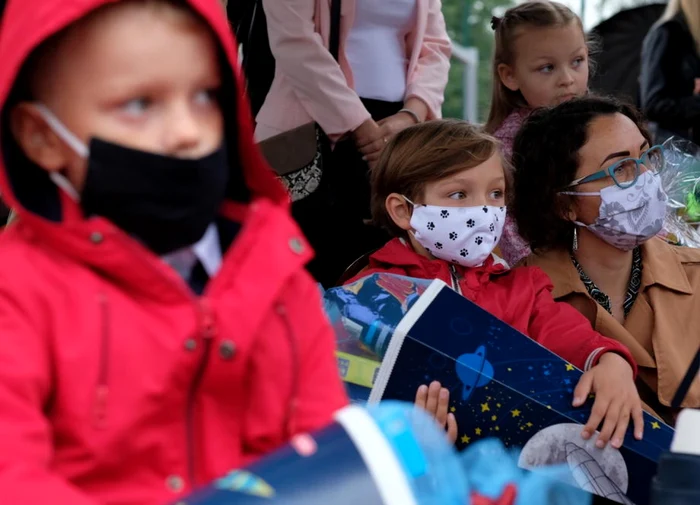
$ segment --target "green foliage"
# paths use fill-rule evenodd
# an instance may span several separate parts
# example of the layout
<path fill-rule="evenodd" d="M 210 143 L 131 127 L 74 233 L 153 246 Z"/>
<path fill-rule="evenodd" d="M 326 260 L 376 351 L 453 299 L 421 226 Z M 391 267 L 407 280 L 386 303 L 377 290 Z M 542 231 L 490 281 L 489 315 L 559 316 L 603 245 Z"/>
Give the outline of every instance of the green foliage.
<path fill-rule="evenodd" d="M 443 11 L 450 36 L 454 41 L 467 46 L 474 46 L 479 49 L 480 62 L 478 76 L 479 95 L 478 100 L 479 121 L 485 121 L 490 107 L 491 85 L 491 60 L 493 44 L 493 32 L 490 26 L 490 20 L 493 15 L 501 15 L 506 9 L 514 4 L 514 0 L 443 0 Z M 463 103 L 463 95 L 462 91 L 464 66 L 453 58 L 443 108 L 443 114 L 447 117 L 462 117 Z"/>

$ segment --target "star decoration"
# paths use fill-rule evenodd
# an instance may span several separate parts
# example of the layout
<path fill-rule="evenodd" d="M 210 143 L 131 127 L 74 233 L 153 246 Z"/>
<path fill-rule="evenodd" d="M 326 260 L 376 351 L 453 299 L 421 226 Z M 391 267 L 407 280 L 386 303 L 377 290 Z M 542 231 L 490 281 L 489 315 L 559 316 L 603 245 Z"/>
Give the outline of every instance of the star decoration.
<path fill-rule="evenodd" d="M 514 484 L 507 484 L 505 487 L 500 497 L 493 499 L 472 492 L 470 498 L 470 503 L 473 505 L 514 505 L 517 494 L 516 488 Z"/>
<path fill-rule="evenodd" d="M 456 410 L 456 409 L 454 406 L 450 408 L 450 411 L 454 413 Z"/>
<path fill-rule="evenodd" d="M 534 425 L 530 422 L 527 422 L 526 425 L 529 429 L 530 428 Z"/>
<path fill-rule="evenodd" d="M 654 421 L 651 423 L 652 429 L 661 429 L 660 425 L 657 421 Z"/>
<path fill-rule="evenodd" d="M 507 368 L 508 373 L 509 372 L 512 372 L 512 368 Z"/>
<path fill-rule="evenodd" d="M 481 410 L 482 414 L 484 412 L 490 411 L 490 409 L 488 403 L 485 403 L 481 404 Z"/>
<path fill-rule="evenodd" d="M 480 428 L 476 428 L 475 430 L 475 434 L 478 436 L 480 436 L 482 434 L 482 430 Z"/>
<path fill-rule="evenodd" d="M 566 371 L 572 371 L 576 368 L 571 364 L 568 363 L 564 366 L 566 367 Z"/>
<path fill-rule="evenodd" d="M 500 405 L 502 404 L 498 403 L 495 405 L 499 408 L 502 406 Z"/>
<path fill-rule="evenodd" d="M 496 421 L 497 420 L 497 416 L 495 415 L 494 414 L 491 418 L 492 421 Z"/>
<path fill-rule="evenodd" d="M 500 430 L 499 426 L 496 426 L 495 429 L 495 431 L 499 431 Z"/>
<path fill-rule="evenodd" d="M 461 442 L 465 444 L 468 444 L 470 441 L 470 437 L 466 436 L 468 435 L 463 435 L 461 438 Z"/>
<path fill-rule="evenodd" d="M 511 411 L 512 416 L 515 418 L 515 417 L 519 417 L 521 413 L 518 409 L 514 409 L 516 410 Z"/>

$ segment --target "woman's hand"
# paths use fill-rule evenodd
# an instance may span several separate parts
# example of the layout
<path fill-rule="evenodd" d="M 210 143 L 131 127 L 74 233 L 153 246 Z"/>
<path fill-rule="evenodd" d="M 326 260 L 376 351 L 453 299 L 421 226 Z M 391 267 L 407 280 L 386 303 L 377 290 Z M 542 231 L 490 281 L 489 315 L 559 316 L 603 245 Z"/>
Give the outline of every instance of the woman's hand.
<path fill-rule="evenodd" d="M 415 404 L 425 410 L 433 417 L 434 417 L 440 426 L 446 429 L 449 442 L 453 444 L 456 442 L 458 431 L 457 423 L 454 414 L 448 413 L 449 405 L 449 392 L 446 388 L 442 388 L 440 382 L 434 381 L 428 386 L 422 385 L 417 389 Z"/>
<path fill-rule="evenodd" d="M 634 433 L 636 439 L 641 440 L 643 435 L 643 418 L 641 401 L 634 382 L 632 367 L 623 357 L 614 353 L 607 353 L 600 357 L 599 363 L 582 376 L 574 392 L 573 406 L 577 407 L 583 405 L 590 394 L 595 392 L 595 399 L 591 415 L 583 430 L 582 435 L 583 439 L 589 439 L 593 434 L 604 418 L 605 420 L 596 443 L 596 447 L 603 448 L 612 437 L 612 447 L 618 448 L 622 446 L 625 434 L 631 417 L 635 427 Z"/>
<path fill-rule="evenodd" d="M 387 141 L 383 134 L 381 129 L 374 120 L 369 119 L 353 132 L 353 137 L 357 148 L 363 156 L 363 159 L 369 163 L 371 168 L 374 162 L 370 163 L 370 159 L 376 161 L 378 158 Z"/>

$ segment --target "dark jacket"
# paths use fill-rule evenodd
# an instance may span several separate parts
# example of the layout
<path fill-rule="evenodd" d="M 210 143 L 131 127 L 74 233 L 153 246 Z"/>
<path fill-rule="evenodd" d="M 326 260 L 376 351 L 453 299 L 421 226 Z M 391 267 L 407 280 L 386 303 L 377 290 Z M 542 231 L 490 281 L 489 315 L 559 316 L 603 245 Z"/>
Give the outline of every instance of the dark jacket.
<path fill-rule="evenodd" d="M 683 14 L 653 27 L 645 39 L 642 49 L 640 82 L 641 86 L 641 105 L 656 131 L 657 143 L 673 135 L 681 136 L 697 143 L 700 143 L 700 96 L 693 95 L 695 79 L 700 77 L 700 59 L 696 49 L 696 45 Z"/>

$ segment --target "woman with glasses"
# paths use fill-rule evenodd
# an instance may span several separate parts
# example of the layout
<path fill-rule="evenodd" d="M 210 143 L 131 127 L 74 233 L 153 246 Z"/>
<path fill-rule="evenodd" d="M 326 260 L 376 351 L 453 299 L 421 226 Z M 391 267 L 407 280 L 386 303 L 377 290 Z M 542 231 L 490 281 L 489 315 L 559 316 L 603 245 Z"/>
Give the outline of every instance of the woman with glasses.
<path fill-rule="evenodd" d="M 524 125 L 514 143 L 515 184 L 512 210 L 522 236 L 530 242 L 534 252 L 525 263 L 540 267 L 551 277 L 555 299 L 569 302 L 589 319 L 596 330 L 627 345 L 639 366 L 639 389 L 642 400 L 668 422 L 673 423 L 676 412 L 671 406 L 672 398 L 700 344 L 700 250 L 671 246 L 656 236 L 661 229 L 666 210 L 666 197 L 658 176 L 664 167 L 664 148 L 652 144 L 651 138 L 636 110 L 611 99 L 587 97 L 534 113 Z M 696 381 L 683 406 L 700 407 L 700 381 Z"/>

